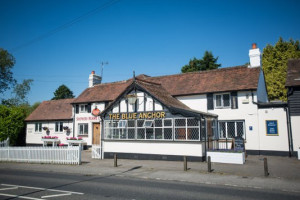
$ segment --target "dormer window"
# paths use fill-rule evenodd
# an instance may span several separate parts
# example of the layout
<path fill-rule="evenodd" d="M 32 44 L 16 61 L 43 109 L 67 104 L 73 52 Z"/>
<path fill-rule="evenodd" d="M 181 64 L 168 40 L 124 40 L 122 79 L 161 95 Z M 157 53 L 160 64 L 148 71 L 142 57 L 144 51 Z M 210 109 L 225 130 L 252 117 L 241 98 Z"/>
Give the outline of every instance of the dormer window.
<path fill-rule="evenodd" d="M 231 106 L 230 103 L 230 95 L 229 93 L 226 93 L 222 94 L 216 94 L 215 97 L 215 107 L 218 108 L 229 108 Z"/>

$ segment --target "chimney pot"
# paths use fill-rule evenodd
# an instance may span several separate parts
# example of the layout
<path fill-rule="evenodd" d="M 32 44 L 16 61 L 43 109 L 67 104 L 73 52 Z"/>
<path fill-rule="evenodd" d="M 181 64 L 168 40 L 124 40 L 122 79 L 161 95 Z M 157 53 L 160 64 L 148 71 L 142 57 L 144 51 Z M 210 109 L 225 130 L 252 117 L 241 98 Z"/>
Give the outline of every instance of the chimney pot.
<path fill-rule="evenodd" d="M 256 49 L 257 48 L 257 44 L 255 43 L 252 44 L 252 49 Z"/>
<path fill-rule="evenodd" d="M 91 74 L 95 74 L 95 71 L 92 71 Z"/>

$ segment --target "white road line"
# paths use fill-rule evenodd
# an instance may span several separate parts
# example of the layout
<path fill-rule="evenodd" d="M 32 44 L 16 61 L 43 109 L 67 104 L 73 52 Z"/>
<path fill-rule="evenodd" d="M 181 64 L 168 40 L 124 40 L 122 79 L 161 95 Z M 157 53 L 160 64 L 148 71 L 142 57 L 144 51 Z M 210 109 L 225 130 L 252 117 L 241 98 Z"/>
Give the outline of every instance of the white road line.
<path fill-rule="evenodd" d="M 6 184 L 2 184 L 0 185 L 6 186 L 17 187 L 30 189 L 41 190 L 48 191 L 61 192 L 74 194 L 78 194 L 82 195 L 85 193 L 76 192 L 61 190 L 49 189 L 45 188 L 33 187 L 26 186 L 16 185 Z"/>
<path fill-rule="evenodd" d="M 8 190 L 17 189 L 19 188 L 17 187 L 12 187 L 10 188 L 1 188 L 0 191 Z"/>
<path fill-rule="evenodd" d="M 9 194 L 0 193 L 0 196 L 12 197 L 17 198 L 23 199 L 36 200 L 42 200 L 44 199 L 29 197 L 25 196 L 21 196 Z"/>
<path fill-rule="evenodd" d="M 40 197 L 42 198 L 42 199 L 55 197 L 66 196 L 68 196 L 72 194 L 70 193 L 64 193 L 66 194 L 62 194 L 50 195 Z"/>

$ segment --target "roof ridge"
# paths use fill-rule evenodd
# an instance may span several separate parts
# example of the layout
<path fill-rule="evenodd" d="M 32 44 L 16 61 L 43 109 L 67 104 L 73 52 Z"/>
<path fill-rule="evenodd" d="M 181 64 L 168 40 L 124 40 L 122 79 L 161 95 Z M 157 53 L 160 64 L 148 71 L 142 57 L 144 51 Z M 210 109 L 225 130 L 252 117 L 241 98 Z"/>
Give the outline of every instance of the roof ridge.
<path fill-rule="evenodd" d="M 70 98 L 58 99 L 54 99 L 42 101 L 41 103 L 46 102 L 52 102 L 56 101 L 69 100 L 74 100 L 77 98 L 73 97 L 75 98 Z"/>
<path fill-rule="evenodd" d="M 201 71 L 189 72 L 176 74 L 166 75 L 158 76 L 154 76 L 146 77 L 148 78 L 146 79 L 151 78 L 149 79 L 154 78 L 168 77 L 173 76 L 180 76 L 190 74 L 201 74 L 214 72 L 219 71 L 217 72 L 231 70 L 239 68 L 245 68 L 248 66 L 244 65 L 239 65 L 238 66 L 226 67 L 217 69 L 209 70 Z"/>
<path fill-rule="evenodd" d="M 89 87 L 87 89 L 100 86 L 105 85 L 114 84 L 118 84 L 119 82 L 119 84 L 128 82 L 130 79 L 126 80 L 118 81 L 103 83 L 94 85 L 95 86 Z"/>

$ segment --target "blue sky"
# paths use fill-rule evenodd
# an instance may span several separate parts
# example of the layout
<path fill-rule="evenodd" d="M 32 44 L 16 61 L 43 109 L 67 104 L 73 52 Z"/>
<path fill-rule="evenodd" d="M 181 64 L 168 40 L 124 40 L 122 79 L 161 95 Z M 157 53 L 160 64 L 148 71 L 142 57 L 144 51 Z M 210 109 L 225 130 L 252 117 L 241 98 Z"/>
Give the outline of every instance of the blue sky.
<path fill-rule="evenodd" d="M 28 99 L 32 103 L 51 99 L 55 90 L 62 84 L 67 85 L 77 97 L 88 85 L 88 77 L 93 69 L 99 75 L 101 61 L 110 62 L 104 68 L 103 82 L 109 82 L 123 80 L 131 78 L 134 70 L 138 74 L 146 74 L 152 76 L 156 76 L 180 73 L 181 67 L 194 57 L 201 58 L 206 50 L 212 51 L 215 56 L 219 56 L 218 62 L 224 67 L 240 65 L 249 62 L 248 52 L 253 42 L 257 43 L 261 50 L 268 44 L 274 45 L 281 35 L 286 41 L 291 38 L 300 40 L 300 1 L 293 0 L 271 1 L 234 1 L 168 0 L 120 0 L 107 7 L 85 17 L 75 23 L 60 30 L 40 40 L 38 38 L 106 3 L 112 1 L 104 0 L 0 0 L 0 47 L 9 51 L 16 58 L 16 64 L 13 69 L 14 77 L 20 82 L 24 79 L 30 78 L 34 80 Z M 10 93 L 6 92 L 4 98 L 10 97 Z M 21 46 L 33 40 L 30 45 Z"/>

